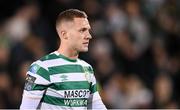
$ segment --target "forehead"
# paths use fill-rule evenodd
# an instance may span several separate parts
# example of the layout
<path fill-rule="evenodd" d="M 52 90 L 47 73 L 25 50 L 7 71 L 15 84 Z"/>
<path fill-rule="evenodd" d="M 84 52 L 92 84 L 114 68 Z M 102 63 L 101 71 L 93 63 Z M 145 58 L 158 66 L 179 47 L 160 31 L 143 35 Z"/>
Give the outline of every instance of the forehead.
<path fill-rule="evenodd" d="M 79 27 L 82 28 L 90 28 L 90 26 L 89 22 L 87 18 L 74 18 L 74 24 Z"/>

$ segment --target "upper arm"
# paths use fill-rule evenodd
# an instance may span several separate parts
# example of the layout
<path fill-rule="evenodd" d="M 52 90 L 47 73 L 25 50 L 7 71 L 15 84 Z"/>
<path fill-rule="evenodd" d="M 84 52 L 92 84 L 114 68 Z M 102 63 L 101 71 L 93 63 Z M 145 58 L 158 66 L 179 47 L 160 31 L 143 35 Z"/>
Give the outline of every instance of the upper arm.
<path fill-rule="evenodd" d="M 48 70 L 46 68 L 42 67 L 42 65 L 37 63 L 33 63 L 30 67 L 27 73 L 25 82 L 23 96 L 21 106 L 21 108 L 37 108 L 44 93 L 50 83 Z"/>

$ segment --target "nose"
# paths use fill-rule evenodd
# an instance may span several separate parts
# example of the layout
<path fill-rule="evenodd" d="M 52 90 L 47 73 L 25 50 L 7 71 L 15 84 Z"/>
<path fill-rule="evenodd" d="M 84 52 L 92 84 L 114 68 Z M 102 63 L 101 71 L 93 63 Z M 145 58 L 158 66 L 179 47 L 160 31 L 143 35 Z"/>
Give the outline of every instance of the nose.
<path fill-rule="evenodd" d="M 92 37 L 90 33 L 87 37 L 88 39 L 92 39 Z"/>
<path fill-rule="evenodd" d="M 92 37 L 90 33 L 88 31 L 88 34 L 86 36 L 87 39 L 92 39 Z"/>

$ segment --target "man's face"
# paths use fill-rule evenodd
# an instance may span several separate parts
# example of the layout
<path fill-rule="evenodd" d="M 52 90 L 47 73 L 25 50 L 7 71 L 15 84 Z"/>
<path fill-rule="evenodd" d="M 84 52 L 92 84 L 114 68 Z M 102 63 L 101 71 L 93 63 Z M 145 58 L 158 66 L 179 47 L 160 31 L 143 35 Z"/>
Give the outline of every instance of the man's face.
<path fill-rule="evenodd" d="M 68 32 L 67 36 L 68 34 L 68 43 L 71 49 L 72 49 L 78 52 L 87 52 L 88 50 L 89 40 L 92 38 L 89 31 L 91 27 L 90 26 L 87 18 L 74 18 L 74 22 L 73 20 L 71 27 L 68 29 L 67 34 Z"/>

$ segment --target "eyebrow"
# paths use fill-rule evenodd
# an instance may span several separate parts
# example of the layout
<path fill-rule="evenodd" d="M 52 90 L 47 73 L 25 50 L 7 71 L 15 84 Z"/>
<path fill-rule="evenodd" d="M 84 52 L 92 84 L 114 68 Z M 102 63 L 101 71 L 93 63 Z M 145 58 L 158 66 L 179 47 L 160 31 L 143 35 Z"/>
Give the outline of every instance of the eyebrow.
<path fill-rule="evenodd" d="M 88 30 L 91 31 L 91 28 L 80 28 L 79 31 L 84 31 Z"/>

